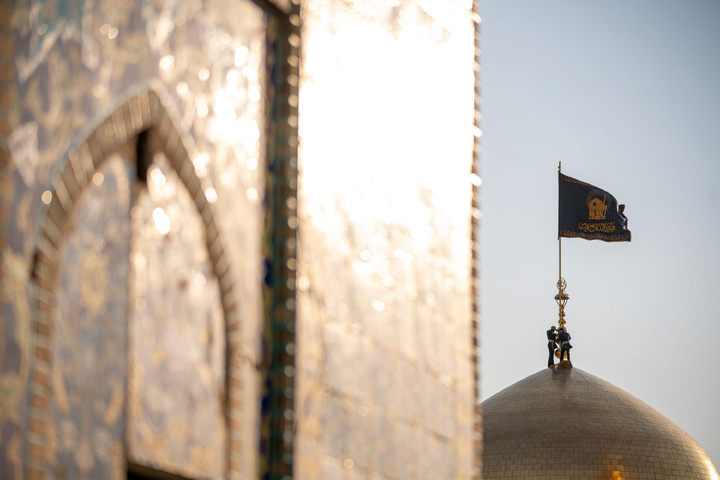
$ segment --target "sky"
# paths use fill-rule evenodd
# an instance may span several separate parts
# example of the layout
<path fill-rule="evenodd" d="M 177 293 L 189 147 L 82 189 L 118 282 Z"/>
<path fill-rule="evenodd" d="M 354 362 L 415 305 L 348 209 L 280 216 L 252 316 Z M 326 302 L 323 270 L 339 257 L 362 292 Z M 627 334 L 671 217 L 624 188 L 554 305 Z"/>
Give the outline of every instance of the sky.
<path fill-rule="evenodd" d="M 633 241 L 612 243 L 562 238 L 562 276 L 567 282 L 566 325 L 573 338 L 572 365 L 608 381 L 652 406 L 692 436 L 720 468 L 720 101 L 720 0 L 543 0 L 481 0 L 481 45 L 482 143 L 481 160 L 481 400 L 546 367 L 546 330 L 558 320 L 557 289 L 559 254 L 557 234 L 557 164 L 562 161 L 562 173 L 609 191 L 625 208 Z"/>

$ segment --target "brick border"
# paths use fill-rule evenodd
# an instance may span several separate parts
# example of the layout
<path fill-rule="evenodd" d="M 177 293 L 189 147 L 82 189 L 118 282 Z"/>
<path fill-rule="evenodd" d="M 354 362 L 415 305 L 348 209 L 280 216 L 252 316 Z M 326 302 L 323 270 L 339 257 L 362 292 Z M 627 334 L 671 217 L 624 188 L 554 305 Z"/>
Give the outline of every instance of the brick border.
<path fill-rule="evenodd" d="M 480 181 L 472 191 L 470 224 L 471 232 L 471 284 L 472 306 L 471 318 L 472 334 L 472 365 L 474 381 L 475 406 L 474 419 L 474 434 L 473 443 L 475 454 L 474 464 L 475 470 L 473 474 L 476 479 L 482 479 L 482 456 L 483 446 L 482 407 L 479 387 L 480 375 L 479 343 L 480 307 L 479 309 L 480 281 L 479 273 L 480 263 L 479 251 L 480 205 Z M 475 140 L 473 144 L 473 159 L 471 173 L 480 179 L 480 160 L 481 148 L 480 141 L 482 136 L 481 125 L 481 71 L 480 62 L 481 50 L 480 46 L 481 36 L 481 0 L 474 0 L 472 7 L 472 16 L 474 27 L 474 42 L 475 46 L 473 67 L 475 72 L 474 101 L 475 108 L 474 121 Z"/>
<path fill-rule="evenodd" d="M 238 332 L 241 328 L 237 304 L 235 281 L 223 235 L 214 209 L 205 196 L 207 180 L 197 176 L 189 154 L 178 132 L 156 93 L 151 90 L 144 90 L 136 93 L 126 100 L 93 131 L 84 142 L 72 149 L 64 160 L 64 167 L 49 189 L 51 201 L 40 215 L 41 231 L 36 240 L 35 261 L 33 267 L 36 313 L 31 324 L 32 343 L 28 387 L 28 420 L 25 444 L 25 471 L 27 478 L 42 478 L 51 461 L 49 448 L 51 383 L 51 344 L 53 332 L 53 312 L 56 307 L 56 296 L 60 261 L 59 254 L 64 238 L 68 217 L 81 193 L 92 181 L 92 177 L 110 155 L 146 130 L 152 142 L 160 147 L 193 199 L 205 226 L 207 250 L 220 286 L 226 329 L 227 376 L 226 381 L 226 420 L 228 431 L 227 477 L 233 479 L 254 466 L 242 465 L 239 461 L 243 449 L 255 447 L 241 444 L 241 436 L 233 433 L 243 427 L 238 422 L 244 402 L 242 395 L 242 370 L 250 361 L 242 356 Z"/>

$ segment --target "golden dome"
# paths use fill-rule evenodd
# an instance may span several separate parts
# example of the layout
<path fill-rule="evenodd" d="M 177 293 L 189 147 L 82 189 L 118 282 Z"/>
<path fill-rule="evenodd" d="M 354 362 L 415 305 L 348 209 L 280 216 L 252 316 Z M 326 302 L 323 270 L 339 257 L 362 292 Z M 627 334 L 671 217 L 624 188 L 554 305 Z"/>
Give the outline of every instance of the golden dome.
<path fill-rule="evenodd" d="M 510 478 L 532 480 L 544 479 L 561 480 L 605 479 L 620 480 L 646 479 L 681 480 L 720 480 L 717 470 L 704 450 L 685 432 L 654 409 L 630 394 L 599 378 L 576 368 L 563 369 L 545 369 L 514 384 L 483 402 L 483 480 Z"/>

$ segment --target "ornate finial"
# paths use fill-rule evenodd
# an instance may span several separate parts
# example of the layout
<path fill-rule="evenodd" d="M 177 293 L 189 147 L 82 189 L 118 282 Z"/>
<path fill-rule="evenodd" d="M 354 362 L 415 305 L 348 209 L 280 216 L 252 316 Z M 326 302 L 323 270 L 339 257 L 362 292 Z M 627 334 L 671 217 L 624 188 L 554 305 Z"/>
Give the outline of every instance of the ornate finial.
<path fill-rule="evenodd" d="M 561 276 L 556 284 L 559 291 L 557 295 L 554 297 L 559 307 L 559 321 L 558 319 L 559 328 L 568 331 L 565 327 L 566 322 L 565 319 L 565 313 L 564 309 L 569 297 L 565 290 L 567 283 Z M 569 362 L 569 348 L 567 351 L 563 345 L 560 350 L 555 352 L 555 356 L 561 361 L 557 368 L 572 368 L 572 366 Z M 567 357 L 567 362 L 562 361 Z M 568 344 L 570 342 L 563 342 Z"/>
<path fill-rule="evenodd" d="M 569 295 L 565 291 L 567 284 L 565 280 L 561 276 L 557 283 L 557 287 L 560 292 L 554 297 L 559 307 L 559 319 L 558 323 L 561 328 L 566 324 L 564 308 L 566 304 L 569 299 Z"/>

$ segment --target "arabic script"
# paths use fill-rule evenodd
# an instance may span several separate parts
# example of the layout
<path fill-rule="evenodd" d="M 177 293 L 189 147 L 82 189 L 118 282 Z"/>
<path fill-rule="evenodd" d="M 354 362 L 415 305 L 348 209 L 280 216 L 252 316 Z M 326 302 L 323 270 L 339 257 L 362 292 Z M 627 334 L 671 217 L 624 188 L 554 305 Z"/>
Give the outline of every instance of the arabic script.
<path fill-rule="evenodd" d="M 614 231 L 616 227 L 614 222 L 595 223 L 591 223 L 579 222 L 577 227 L 582 231 L 588 233 L 601 232 L 606 233 L 610 233 Z"/>

